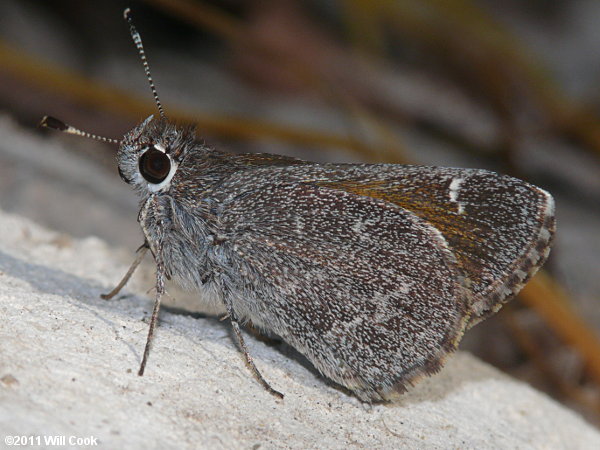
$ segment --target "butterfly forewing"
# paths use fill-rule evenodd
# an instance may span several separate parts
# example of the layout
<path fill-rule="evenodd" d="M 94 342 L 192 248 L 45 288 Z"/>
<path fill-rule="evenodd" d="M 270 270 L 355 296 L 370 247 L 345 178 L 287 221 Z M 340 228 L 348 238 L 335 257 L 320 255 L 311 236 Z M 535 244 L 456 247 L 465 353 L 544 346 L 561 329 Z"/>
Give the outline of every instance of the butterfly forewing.
<path fill-rule="evenodd" d="M 336 173 L 318 182 L 321 186 L 381 199 L 407 209 L 425 220 L 441 232 L 457 259 L 460 266 L 469 280 L 473 298 L 473 321 L 477 322 L 491 313 L 518 292 L 524 284 L 544 262 L 547 257 L 554 231 L 554 204 L 551 196 L 541 189 L 517 179 L 483 170 L 428 167 L 387 165 L 370 165 L 352 169 L 346 174 Z"/>

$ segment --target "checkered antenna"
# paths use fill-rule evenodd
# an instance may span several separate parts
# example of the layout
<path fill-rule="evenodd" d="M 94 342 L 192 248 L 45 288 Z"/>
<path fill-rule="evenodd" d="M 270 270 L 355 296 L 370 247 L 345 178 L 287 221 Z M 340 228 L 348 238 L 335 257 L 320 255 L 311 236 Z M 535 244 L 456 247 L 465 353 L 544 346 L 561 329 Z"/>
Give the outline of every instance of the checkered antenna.
<path fill-rule="evenodd" d="M 115 144 L 120 144 L 120 140 L 101 136 L 93 134 L 83 131 L 65 123 L 62 121 L 51 116 L 44 116 L 39 125 L 39 126 L 57 130 L 66 133 L 80 136 L 104 142 Z"/>
<path fill-rule="evenodd" d="M 165 116 L 163 108 L 158 96 L 152 77 L 140 34 L 134 26 L 130 8 L 126 8 L 124 12 L 124 19 L 128 22 L 131 36 L 136 46 L 144 68 L 146 75 L 148 81 L 158 109 L 161 117 L 164 118 Z"/>

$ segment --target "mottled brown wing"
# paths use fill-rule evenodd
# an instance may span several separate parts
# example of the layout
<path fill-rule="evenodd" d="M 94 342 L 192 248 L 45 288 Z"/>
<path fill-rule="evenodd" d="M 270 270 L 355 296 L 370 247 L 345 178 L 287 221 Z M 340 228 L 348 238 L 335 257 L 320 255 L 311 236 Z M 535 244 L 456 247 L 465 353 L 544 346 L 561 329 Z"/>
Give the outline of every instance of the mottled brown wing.
<path fill-rule="evenodd" d="M 467 291 L 455 259 L 441 234 L 423 219 L 398 206 L 382 200 L 311 184 L 264 184 L 259 188 L 227 203 L 219 218 L 236 258 L 233 262 L 247 284 L 245 289 L 239 289 L 234 307 L 238 315 L 276 333 L 306 356 L 322 373 L 354 391 L 363 399 L 383 399 L 402 391 L 419 377 L 437 371 L 448 353 L 455 349 L 468 320 L 470 308 Z"/>
<path fill-rule="evenodd" d="M 397 205 L 415 214 L 441 232 L 469 281 L 473 297 L 472 325 L 493 313 L 517 293 L 544 262 L 548 255 L 555 228 L 554 203 L 550 193 L 518 179 L 483 170 L 412 166 L 384 165 L 349 166 L 340 172 L 333 171 L 319 178 L 317 182 L 320 186 L 378 199 Z"/>

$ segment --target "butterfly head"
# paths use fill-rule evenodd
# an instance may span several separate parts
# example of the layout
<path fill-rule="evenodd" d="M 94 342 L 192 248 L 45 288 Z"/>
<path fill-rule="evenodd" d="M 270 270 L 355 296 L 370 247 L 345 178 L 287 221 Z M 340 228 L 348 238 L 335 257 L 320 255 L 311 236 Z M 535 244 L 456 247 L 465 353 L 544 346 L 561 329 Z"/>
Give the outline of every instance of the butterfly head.
<path fill-rule="evenodd" d="M 194 145 L 195 137 L 193 129 L 183 129 L 176 126 L 162 117 L 156 118 L 150 116 L 124 136 L 120 143 L 117 157 L 119 174 L 123 180 L 138 190 L 154 193 L 168 190 L 172 179 L 189 149 Z"/>
<path fill-rule="evenodd" d="M 178 127 L 167 120 L 152 78 L 141 38 L 133 23 L 130 9 L 125 9 L 124 16 L 129 25 L 132 38 L 140 56 L 159 114 L 158 119 L 151 115 L 130 131 L 120 140 L 99 136 L 80 130 L 57 119 L 46 115 L 41 121 L 40 126 L 56 129 L 69 134 L 73 134 L 119 145 L 117 156 L 119 174 L 124 181 L 131 185 L 143 195 L 167 190 L 175 173 L 187 150 L 194 144 L 195 134 L 192 128 L 187 129 Z"/>

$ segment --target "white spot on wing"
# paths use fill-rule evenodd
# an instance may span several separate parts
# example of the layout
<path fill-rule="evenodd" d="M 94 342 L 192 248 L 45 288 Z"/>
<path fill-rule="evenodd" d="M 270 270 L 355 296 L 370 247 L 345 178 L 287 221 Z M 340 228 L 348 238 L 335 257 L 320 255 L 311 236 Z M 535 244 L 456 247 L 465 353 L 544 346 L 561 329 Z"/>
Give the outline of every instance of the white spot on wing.
<path fill-rule="evenodd" d="M 453 178 L 449 186 L 449 197 L 451 202 L 457 203 L 457 210 L 458 214 L 464 214 L 464 207 L 462 203 L 458 201 L 459 194 L 461 185 L 464 181 L 464 178 Z"/>

